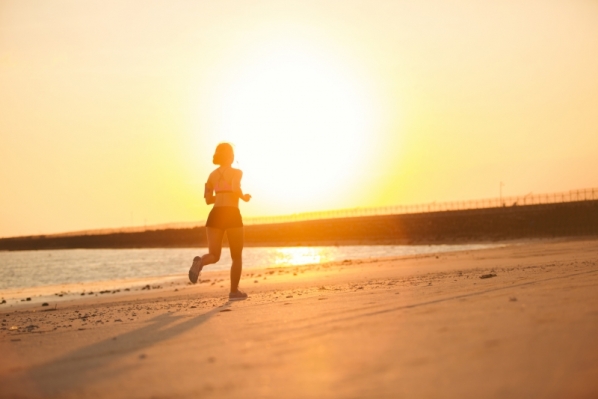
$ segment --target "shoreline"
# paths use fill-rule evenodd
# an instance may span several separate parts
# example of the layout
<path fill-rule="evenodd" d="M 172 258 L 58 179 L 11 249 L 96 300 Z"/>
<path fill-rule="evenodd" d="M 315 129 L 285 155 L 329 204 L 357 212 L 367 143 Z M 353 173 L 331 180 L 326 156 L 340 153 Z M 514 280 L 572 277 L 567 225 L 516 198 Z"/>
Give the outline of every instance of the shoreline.
<path fill-rule="evenodd" d="M 228 302 L 228 272 L 210 272 L 211 283 L 74 298 L 43 308 L 38 304 L 24 304 L 10 310 L 0 308 L 3 322 L 0 332 L 0 396 L 27 398 L 73 398 L 89 396 L 100 398 L 190 397 L 233 398 L 240 396 L 267 398 L 444 397 L 486 398 L 569 397 L 596 397 L 598 388 L 598 240 L 567 240 L 534 241 L 498 248 L 402 258 L 383 258 L 250 271 L 242 276 L 241 287 L 251 296 L 246 301 Z"/>
<path fill-rule="evenodd" d="M 0 289 L 0 299 L 8 300 L 8 304 L 0 305 L 0 310 L 7 305 L 15 305 L 14 301 L 29 298 L 34 302 L 45 302 L 55 296 L 60 298 L 73 296 L 91 292 L 97 296 L 98 292 L 102 295 L 111 293 L 116 294 L 121 291 L 139 290 L 143 287 L 153 287 L 160 285 L 184 284 L 187 280 L 186 272 L 179 272 L 170 274 L 152 275 L 140 277 L 106 279 L 77 282 L 69 282 L 23 287 L 12 287 Z M 416 257 L 449 252 L 474 251 L 486 249 L 486 246 L 497 247 L 509 245 L 516 245 L 525 241 L 520 240 L 500 243 L 487 243 L 465 244 L 465 246 L 484 246 L 480 248 L 465 248 L 461 245 L 454 246 L 449 244 L 436 246 L 424 245 L 420 253 L 414 254 L 410 253 L 378 256 L 372 256 L 362 252 L 361 256 L 353 256 L 349 253 L 341 258 L 327 260 L 319 263 L 334 264 L 342 261 L 346 258 L 360 261 L 377 258 L 391 258 L 395 259 Z M 245 274 L 261 269 L 281 268 L 312 265 L 313 263 L 266 266 L 255 266 L 245 263 L 244 268 Z M 206 276 L 216 272 L 228 272 L 229 265 L 225 263 L 227 254 L 217 265 L 211 265 L 203 271 Z M 265 249 L 278 249 L 287 247 L 259 247 Z M 331 248 L 327 247 L 300 247 L 303 248 Z M 418 246 L 399 246 L 402 248 L 406 247 L 411 248 Z M 198 250 L 197 248 L 184 248 L 192 250 Z M 122 249 L 116 249 L 108 251 L 118 251 Z M 199 250 L 207 250 L 207 248 L 200 248 Z M 106 249 L 94 249 L 102 251 Z M 155 289 L 161 289 L 161 285 Z M 93 251 L 93 248 L 86 251 Z"/>
<path fill-rule="evenodd" d="M 342 240 L 344 241 L 334 240 L 293 241 L 283 242 L 274 241 L 254 242 L 244 243 L 244 248 L 284 248 L 307 247 L 335 247 L 358 246 L 404 246 L 408 247 L 423 246 L 466 245 L 488 245 L 553 240 L 586 240 L 598 239 L 598 236 L 591 234 L 586 235 L 540 237 L 510 238 L 502 238 L 480 237 L 449 240 L 450 239 L 438 240 L 407 240 L 403 239 L 399 240 L 393 239 L 386 240 L 378 239 Z M 144 246 L 136 246 L 82 247 L 70 247 L 26 248 L 12 249 L 0 248 L 0 252 L 41 251 L 68 250 L 74 250 L 83 249 L 87 250 L 104 249 L 116 250 L 123 249 L 207 249 L 207 243 L 205 242 L 200 245 Z M 223 248 L 230 248 L 225 234 L 222 245 Z"/>

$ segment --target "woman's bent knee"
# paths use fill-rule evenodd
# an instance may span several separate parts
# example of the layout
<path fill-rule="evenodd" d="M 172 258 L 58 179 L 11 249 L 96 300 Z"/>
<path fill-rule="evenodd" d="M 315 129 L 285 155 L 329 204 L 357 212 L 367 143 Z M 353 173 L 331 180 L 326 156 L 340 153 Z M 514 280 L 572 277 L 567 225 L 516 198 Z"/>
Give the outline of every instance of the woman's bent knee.
<path fill-rule="evenodd" d="M 208 256 L 210 257 L 210 261 L 213 263 L 215 263 L 219 261 L 220 259 L 220 254 L 209 253 Z"/>

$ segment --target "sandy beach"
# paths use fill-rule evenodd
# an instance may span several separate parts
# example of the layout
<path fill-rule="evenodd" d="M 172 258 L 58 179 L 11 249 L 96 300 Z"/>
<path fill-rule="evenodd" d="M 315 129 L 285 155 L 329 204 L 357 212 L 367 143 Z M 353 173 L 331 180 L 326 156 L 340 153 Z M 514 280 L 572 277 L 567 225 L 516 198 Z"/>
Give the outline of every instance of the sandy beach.
<path fill-rule="evenodd" d="M 0 306 L 0 398 L 239 398 L 596 398 L 598 392 L 598 240 L 577 240 L 520 241 L 501 248 L 414 257 L 355 260 L 280 269 L 252 270 L 243 274 L 241 286 L 251 297 L 246 301 L 228 303 L 228 273 L 204 271 L 201 284 L 190 286 L 182 275 L 164 281 L 113 284 L 110 294 L 52 296 Z M 69 290 L 103 290 L 99 284 L 93 287 L 69 287 Z M 23 291 L 14 295 L 35 295 L 34 291 Z"/>

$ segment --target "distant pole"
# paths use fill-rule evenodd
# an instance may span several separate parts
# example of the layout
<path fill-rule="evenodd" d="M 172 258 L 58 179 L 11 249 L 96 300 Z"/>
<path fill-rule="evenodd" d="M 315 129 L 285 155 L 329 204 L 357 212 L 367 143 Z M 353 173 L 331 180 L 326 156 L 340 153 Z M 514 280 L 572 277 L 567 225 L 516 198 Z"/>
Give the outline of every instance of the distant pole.
<path fill-rule="evenodd" d="M 502 189 L 504 185 L 505 184 L 501 181 L 500 180 L 499 187 L 499 196 L 500 206 L 504 205 L 503 204 L 502 199 Z"/>

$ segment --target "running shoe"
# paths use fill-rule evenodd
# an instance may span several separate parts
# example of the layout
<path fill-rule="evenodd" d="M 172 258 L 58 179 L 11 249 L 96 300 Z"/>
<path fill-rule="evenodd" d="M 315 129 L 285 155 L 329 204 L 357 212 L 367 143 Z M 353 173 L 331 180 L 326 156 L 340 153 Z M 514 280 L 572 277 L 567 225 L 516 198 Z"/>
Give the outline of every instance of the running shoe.
<path fill-rule="evenodd" d="M 193 284 L 197 283 L 199 277 L 203 266 L 201 257 L 197 256 L 196 256 L 193 261 L 191 268 L 189 270 L 189 274 L 188 272 L 189 279 Z"/>
<path fill-rule="evenodd" d="M 243 292 L 238 290 L 237 292 L 231 292 L 229 295 L 229 301 L 234 301 L 243 300 L 248 298 L 248 296 L 247 294 Z"/>

